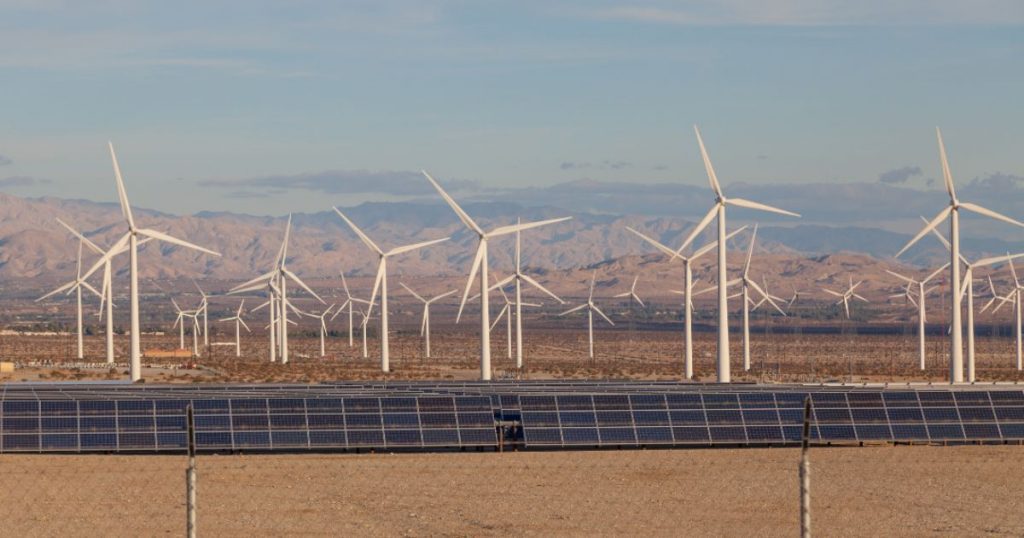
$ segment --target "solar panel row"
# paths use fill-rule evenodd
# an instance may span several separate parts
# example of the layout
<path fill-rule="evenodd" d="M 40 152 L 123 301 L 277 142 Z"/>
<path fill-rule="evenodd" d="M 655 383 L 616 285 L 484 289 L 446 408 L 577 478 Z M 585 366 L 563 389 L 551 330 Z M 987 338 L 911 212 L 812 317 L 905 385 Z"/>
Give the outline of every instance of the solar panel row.
<path fill-rule="evenodd" d="M 804 401 L 807 394 L 785 393 L 716 393 L 604 395 L 523 395 L 519 397 L 525 444 L 529 446 L 630 446 L 649 445 L 780 444 L 800 441 Z M 930 393 L 909 391 L 867 393 L 810 393 L 812 401 L 811 434 L 813 440 L 819 443 L 877 441 L 900 442 L 1010 441 L 1024 440 L 1024 394 L 1018 391 L 983 391 Z"/>
<path fill-rule="evenodd" d="M 194 407 L 197 450 L 281 450 L 371 448 L 424 448 L 497 446 L 497 437 L 490 400 L 485 397 L 428 396 L 405 398 L 290 398 L 286 399 L 238 398 L 215 400 L 158 400 L 4 401 L 0 407 L 0 452 L 183 451 L 187 445 L 186 407 L 191 403 Z"/>

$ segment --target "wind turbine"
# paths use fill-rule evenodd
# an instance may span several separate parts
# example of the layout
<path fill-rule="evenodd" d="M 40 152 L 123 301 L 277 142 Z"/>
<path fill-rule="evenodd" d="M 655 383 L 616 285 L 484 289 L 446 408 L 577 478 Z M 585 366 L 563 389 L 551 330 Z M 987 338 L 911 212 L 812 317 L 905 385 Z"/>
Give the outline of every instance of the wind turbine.
<path fill-rule="evenodd" d="M 265 282 L 268 296 L 268 300 L 252 309 L 251 312 L 255 312 L 265 307 L 268 307 L 269 321 L 268 327 L 269 341 L 269 359 L 271 363 L 276 362 L 277 344 L 277 334 L 279 331 L 277 325 L 277 315 L 276 296 L 279 292 L 273 282 L 272 278 Z M 245 291 L 254 291 L 262 289 L 263 285 L 261 284 L 242 290 L 235 290 L 229 291 L 229 294 Z"/>
<path fill-rule="evenodd" d="M 192 279 L 194 285 L 199 292 L 202 298 L 201 303 L 196 312 L 201 312 L 203 317 L 203 335 L 204 347 L 208 349 L 209 345 L 208 338 L 208 295 L 204 292 L 195 279 Z"/>
<path fill-rule="evenodd" d="M 787 309 L 791 308 L 794 303 L 798 300 L 803 292 L 798 290 L 795 286 L 792 286 L 793 293 L 791 297 L 787 303 Z"/>
<path fill-rule="evenodd" d="M 101 299 L 100 316 L 103 316 L 104 305 L 106 308 L 106 356 L 108 365 L 114 363 L 113 309 L 112 272 L 111 268 L 112 258 L 107 258 L 104 264 L 103 281 L 101 293 Z M 86 247 L 102 257 L 107 253 L 85 236 L 57 217 L 56 221 L 80 240 Z M 137 243 L 143 245 L 152 239 L 147 237 Z M 128 248 L 126 244 L 115 255 L 126 252 Z"/>
<path fill-rule="evenodd" d="M 320 320 L 320 356 L 321 358 L 325 357 L 325 339 L 327 331 L 326 322 L 326 317 L 331 314 L 332 309 L 337 305 L 331 304 L 330 306 L 318 315 L 312 314 L 305 314 L 309 317 L 316 318 Z"/>
<path fill-rule="evenodd" d="M 151 229 L 136 227 L 116 156 L 112 143 L 108 143 L 114 170 L 120 204 L 128 229 L 126 233 L 103 255 L 83 278 L 88 278 L 93 272 L 106 265 L 111 258 L 119 253 L 127 246 L 129 250 L 130 266 L 130 315 L 131 319 L 130 330 L 130 377 L 133 382 L 141 379 L 141 356 L 139 310 L 138 259 L 139 235 L 217 256 L 221 254 Z"/>
<path fill-rule="evenodd" d="M 529 306 L 522 302 L 522 286 L 524 282 L 553 298 L 560 304 L 564 304 L 564 301 L 521 270 L 521 230 L 515 230 L 515 250 L 514 254 L 515 266 L 515 272 L 490 288 L 502 288 L 510 282 L 515 282 L 515 308 L 516 358 L 516 368 L 521 369 L 523 365 L 523 339 L 522 316 L 522 306 Z M 517 217 L 517 225 L 521 225 L 521 220 Z"/>
<path fill-rule="evenodd" d="M 461 319 L 461 315 L 477 272 L 480 272 L 481 323 L 480 328 L 481 349 L 480 358 L 481 379 L 485 381 L 491 380 L 490 341 L 489 335 L 490 331 L 488 257 L 487 253 L 489 240 L 496 237 L 545 225 L 568 220 L 572 217 L 567 217 L 499 227 L 486 232 L 456 203 L 426 171 L 421 171 L 448 204 L 467 228 L 478 236 L 478 247 L 461 302 L 457 317 L 457 322 Z"/>
<path fill-rule="evenodd" d="M 1012 259 L 1024 256 L 1024 254 L 1011 255 L 1007 253 L 1006 255 L 981 259 L 971 263 L 961 254 L 960 259 L 965 266 L 964 280 L 961 285 L 960 294 L 967 297 L 967 382 L 975 382 L 975 340 L 973 290 L 973 283 L 974 279 L 973 272 L 975 268 L 994 265 L 998 263 L 1009 262 L 1012 271 L 1014 271 Z M 951 244 L 938 230 L 933 228 L 932 232 L 947 250 L 951 250 Z M 1017 345 L 1018 365 L 1020 365 L 1021 347 Z"/>
<path fill-rule="evenodd" d="M 636 301 L 642 308 L 646 306 L 640 298 L 636 293 L 636 286 L 638 281 L 639 275 L 636 275 L 632 284 L 629 291 L 614 295 L 612 296 L 615 298 L 624 298 L 628 297 L 632 300 L 629 302 Z"/>
<path fill-rule="evenodd" d="M 291 222 L 292 218 L 289 214 L 282 244 L 274 264 L 274 269 L 256 278 L 232 288 L 228 293 L 236 293 L 258 289 L 266 284 L 277 296 L 277 300 L 270 303 L 272 310 L 276 304 L 278 314 L 271 319 L 276 317 L 281 360 L 281 364 L 287 364 L 289 359 L 288 340 L 288 308 L 296 309 L 287 299 L 287 281 L 291 280 L 323 304 L 327 303 L 309 287 L 294 273 L 286 268 L 288 242 L 290 237 Z M 272 332 L 274 328 L 272 324 L 270 329 Z"/>
<path fill-rule="evenodd" d="M 348 314 L 348 334 L 349 346 L 350 348 L 354 346 L 353 331 L 353 302 L 357 301 L 367 303 L 369 302 L 356 299 L 350 293 L 343 270 L 340 274 L 344 291 L 346 296 L 345 300 L 330 319 L 331 322 L 347 308 Z"/>
<path fill-rule="evenodd" d="M 926 326 L 926 296 L 930 290 L 926 290 L 926 284 L 949 266 L 948 262 L 920 281 L 886 269 L 887 273 L 903 281 L 907 284 L 907 291 L 903 294 L 896 294 L 899 296 L 904 296 L 918 308 L 918 333 L 919 355 L 919 366 L 920 370 L 926 370 L 926 364 L 925 330 Z M 911 287 L 917 287 L 917 299 L 915 300 L 909 291 Z"/>
<path fill-rule="evenodd" d="M 90 291 L 98 297 L 102 297 L 101 293 L 88 283 L 84 279 L 82 275 L 82 259 L 83 241 L 79 239 L 75 279 L 59 287 L 36 300 L 38 302 L 62 292 L 68 292 L 75 291 L 76 295 L 77 329 L 77 358 L 81 361 L 84 357 L 84 339 L 83 322 L 82 299 L 82 289 L 83 287 Z"/>
<path fill-rule="evenodd" d="M 729 205 L 799 217 L 799 214 L 748 200 L 737 198 L 726 198 L 722 191 L 699 130 L 695 124 L 694 128 L 710 184 L 715 196 L 715 202 L 711 209 L 695 228 L 684 242 L 683 247 L 689 245 L 709 224 L 717 215 L 718 233 L 718 335 L 717 364 L 718 382 L 727 383 L 731 381 L 729 350 L 728 304 L 726 248 L 726 206 Z"/>
<path fill-rule="evenodd" d="M 179 327 L 179 349 L 184 349 L 184 325 L 183 318 L 187 315 L 191 313 L 191 311 L 183 311 L 180 307 L 172 297 L 171 301 L 176 311 L 176 318 L 172 328 Z"/>
<path fill-rule="evenodd" d="M 948 206 L 942 210 L 896 254 L 897 257 L 906 251 L 921 238 L 949 217 L 950 221 L 950 260 L 952 300 L 951 310 L 950 383 L 960 383 L 964 381 L 963 362 L 962 325 L 961 316 L 962 312 L 961 295 L 958 291 L 961 287 L 959 210 L 963 209 L 985 216 L 1019 226 L 1024 228 L 1024 223 L 975 204 L 961 201 L 957 198 L 940 129 L 936 128 L 942 170 L 946 189 L 950 199 Z"/>
<path fill-rule="evenodd" d="M 835 303 L 837 305 L 842 304 L 844 308 L 846 319 L 850 320 L 849 302 L 852 298 L 856 298 L 864 302 L 869 302 L 868 300 L 855 292 L 856 288 L 860 286 L 864 280 L 858 281 L 855 285 L 852 281 L 852 275 L 849 281 L 849 285 L 847 289 L 841 293 L 825 288 L 821 288 L 826 292 L 841 299 Z"/>
<path fill-rule="evenodd" d="M 251 332 L 249 328 L 242 318 L 242 314 L 244 306 L 244 298 L 240 304 L 234 316 L 218 320 L 222 322 L 234 321 L 236 329 L 236 337 L 235 341 L 236 349 L 236 357 L 240 357 L 240 330 L 243 326 L 248 332 Z"/>
<path fill-rule="evenodd" d="M 595 311 L 608 323 L 614 327 L 614 323 L 593 303 L 593 294 L 596 277 L 596 271 L 594 271 L 590 285 L 588 299 L 585 303 L 559 314 L 559 316 L 564 316 L 573 312 L 586 308 L 588 311 L 588 352 L 590 360 L 594 358 L 593 345 L 593 315 Z"/>
<path fill-rule="evenodd" d="M 692 327 L 693 297 L 697 295 L 693 291 L 692 265 L 699 258 L 716 247 L 718 242 L 712 241 L 698 249 L 687 257 L 680 254 L 687 245 L 681 246 L 678 250 L 674 250 L 628 226 L 627 229 L 669 257 L 669 263 L 677 259 L 682 261 L 684 269 L 684 290 L 679 290 L 679 294 L 684 296 L 684 333 L 685 337 L 684 350 L 684 371 L 686 379 L 693 379 L 693 348 Z M 726 236 L 726 241 L 746 228 L 745 225 Z M 703 291 L 710 291 L 710 287 Z"/>
<path fill-rule="evenodd" d="M 1013 299 L 1013 305 L 1015 312 L 1014 322 L 1016 339 L 1016 365 L 1019 372 L 1022 368 L 1022 292 L 1024 292 L 1024 288 L 1017 276 L 1013 262 L 1010 260 L 1010 265 L 1014 288 L 1011 292 Z"/>
<path fill-rule="evenodd" d="M 390 372 L 389 357 L 388 296 L 387 277 L 387 261 L 390 257 L 442 242 L 447 241 L 449 237 L 422 242 L 404 246 L 395 247 L 386 252 L 378 246 L 344 214 L 334 206 L 334 211 L 343 219 L 364 244 L 378 256 L 378 267 L 375 280 L 368 307 L 368 316 L 376 297 L 379 289 L 381 294 L 380 309 L 381 307 L 380 324 L 381 356 L 381 368 L 384 373 Z"/>
<path fill-rule="evenodd" d="M 507 294 L 500 283 L 494 285 L 491 289 L 497 288 L 501 295 L 505 304 L 493 321 L 490 328 L 492 332 L 502 318 L 505 317 L 506 323 L 507 359 L 512 359 L 512 319 L 513 315 L 512 310 L 515 306 L 517 311 L 521 314 L 521 306 L 538 307 L 543 305 L 536 303 L 514 302 L 510 300 Z M 522 345 L 520 340 L 519 345 Z"/>
<path fill-rule="evenodd" d="M 749 274 L 753 250 L 755 245 L 757 229 L 757 223 L 753 229 L 743 270 L 740 277 L 727 283 L 727 287 L 741 283 L 742 308 L 743 330 L 743 365 L 745 372 L 750 370 L 750 347 L 749 318 L 750 306 L 752 302 L 749 291 L 752 288 L 766 300 L 785 317 L 785 312 L 781 309 L 771 296 L 764 291 Z"/>
<path fill-rule="evenodd" d="M 418 294 L 405 284 L 400 281 L 400 285 L 416 298 L 424 304 L 422 316 L 420 336 L 424 338 L 425 347 L 424 352 L 425 358 L 431 358 L 430 337 L 430 305 L 438 300 L 457 292 L 457 290 L 452 290 L 428 299 Z"/>

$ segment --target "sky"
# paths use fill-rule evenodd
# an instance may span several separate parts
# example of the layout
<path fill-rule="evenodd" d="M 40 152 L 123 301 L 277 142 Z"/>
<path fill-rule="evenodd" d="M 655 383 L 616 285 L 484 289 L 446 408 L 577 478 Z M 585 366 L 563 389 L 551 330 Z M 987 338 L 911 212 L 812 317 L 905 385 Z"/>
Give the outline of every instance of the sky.
<path fill-rule="evenodd" d="M 0 191 L 18 195 L 117 200 L 106 142 L 114 142 L 133 204 L 183 215 L 207 209 L 273 215 L 400 198 L 422 192 L 421 168 L 456 189 L 483 191 L 544 186 L 579 180 L 707 185 L 692 126 L 699 123 L 722 183 L 882 182 L 926 189 L 940 176 L 934 128 L 941 125 L 957 182 L 999 175 L 1024 187 L 1024 109 L 1019 102 L 1024 93 L 1024 3 L 1017 0 L 785 0 L 623 1 L 265 1 L 0 0 Z"/>

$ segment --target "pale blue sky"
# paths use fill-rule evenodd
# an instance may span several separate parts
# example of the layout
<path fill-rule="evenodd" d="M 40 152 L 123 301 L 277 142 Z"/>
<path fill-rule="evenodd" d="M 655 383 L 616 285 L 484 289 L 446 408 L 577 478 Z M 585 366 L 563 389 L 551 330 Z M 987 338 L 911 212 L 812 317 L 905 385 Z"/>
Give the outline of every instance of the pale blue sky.
<path fill-rule="evenodd" d="M 269 192 L 223 184 L 270 176 L 286 186 L 294 175 L 341 171 L 406 172 L 426 168 L 442 179 L 473 180 L 489 187 L 544 185 L 579 179 L 700 184 L 705 181 L 691 126 L 699 122 L 723 182 L 878 181 L 880 174 L 907 166 L 922 168 L 906 184 L 922 186 L 939 172 L 933 126 L 943 127 L 955 176 L 962 183 L 997 172 L 1024 177 L 1024 68 L 1024 3 L 1017 0 L 879 0 L 642 2 L 558 1 L 173 2 L 0 0 L 0 189 L 17 194 L 116 199 L 105 141 L 116 143 L 133 204 L 179 213 L 219 210 L 278 214 L 386 198 L 377 192 L 330 197 L 300 188 Z"/>

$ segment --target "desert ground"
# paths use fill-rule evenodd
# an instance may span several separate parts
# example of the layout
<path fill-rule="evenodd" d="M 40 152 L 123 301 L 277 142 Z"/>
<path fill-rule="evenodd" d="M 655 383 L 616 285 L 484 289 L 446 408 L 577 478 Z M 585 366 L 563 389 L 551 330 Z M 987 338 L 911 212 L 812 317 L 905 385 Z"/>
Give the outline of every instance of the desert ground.
<path fill-rule="evenodd" d="M 233 345 L 212 345 L 195 360 L 196 369 L 186 367 L 188 360 L 144 359 L 146 382 L 290 382 L 311 383 L 339 380 L 424 379 L 478 380 L 478 337 L 468 327 L 457 332 L 436 331 L 432 338 L 432 359 L 422 358 L 422 341 L 414 329 L 394 329 L 391 338 L 391 373 L 386 376 L 380 371 L 377 333 L 370 332 L 367 358 L 362 358 L 360 333 L 350 349 L 346 333 L 336 332 L 328 336 L 326 358 L 319 357 L 319 338 L 310 332 L 296 331 L 290 335 L 291 362 L 287 365 L 269 363 L 266 333 L 243 336 L 241 358 L 234 357 L 233 336 L 220 331 L 211 336 L 211 344 L 230 341 Z M 928 335 L 926 371 L 918 369 L 917 338 L 911 331 L 893 334 L 862 333 L 760 332 L 751 335 L 751 370 L 743 371 L 740 334 L 732 334 L 733 381 L 782 382 L 850 381 L 855 382 L 942 382 L 948 380 L 948 339 L 941 335 Z M 681 379 L 683 339 L 679 328 L 652 330 L 605 328 L 595 332 L 595 360 L 586 356 L 587 337 L 585 327 L 560 329 L 527 327 L 524 342 L 524 370 L 516 371 L 514 360 L 508 358 L 503 323 L 492 334 L 492 359 L 495 377 L 601 379 Z M 117 346 L 119 361 L 113 368 L 103 363 L 104 351 L 102 336 L 87 336 L 85 363 L 73 360 L 74 335 L 46 336 L 4 336 L 0 337 L 0 360 L 14 361 L 19 368 L 13 373 L 0 374 L 0 383 L 27 380 L 58 381 L 126 378 L 127 339 L 119 336 Z M 1024 375 L 1017 370 L 1013 337 L 1005 334 L 977 336 L 977 377 L 980 382 L 1024 380 Z M 702 381 L 715 381 L 715 333 L 698 331 L 695 335 L 695 379 Z M 143 349 L 168 351 L 177 348 L 178 336 L 143 335 Z M 186 335 L 186 346 L 191 348 L 191 337 Z"/>
<path fill-rule="evenodd" d="M 798 448 L 621 451 L 217 456 L 198 459 L 198 534 L 212 536 L 486 536 L 509 535 L 794 536 L 798 531 Z M 1024 481 L 1024 453 L 1019 446 L 815 448 L 811 451 L 812 529 L 824 536 L 1018 536 L 1024 533 L 1021 486 Z M 8 536 L 139 536 L 180 535 L 185 530 L 185 456 L 45 456 L 17 455 L 0 458 L 0 519 Z"/>

